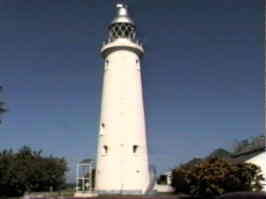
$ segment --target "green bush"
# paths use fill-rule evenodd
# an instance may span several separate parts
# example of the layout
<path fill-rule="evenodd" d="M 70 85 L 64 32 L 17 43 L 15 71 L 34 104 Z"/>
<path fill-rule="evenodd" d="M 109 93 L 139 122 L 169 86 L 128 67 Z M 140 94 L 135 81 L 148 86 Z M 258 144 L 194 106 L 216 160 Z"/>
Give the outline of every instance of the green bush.
<path fill-rule="evenodd" d="M 66 161 L 62 158 L 57 158 L 52 156 L 46 157 L 42 156 L 41 151 L 32 151 L 30 147 L 24 146 L 16 153 L 11 150 L 5 150 L 0 153 L 0 196 L 18 196 L 23 195 L 25 191 L 31 191 L 35 192 L 44 191 L 49 191 L 51 187 L 54 190 L 59 190 L 65 186 L 65 173 L 67 170 L 67 166 Z"/>
<path fill-rule="evenodd" d="M 243 191 L 260 191 L 262 188 L 260 182 L 263 178 L 260 174 L 260 169 L 256 165 L 245 163 L 233 164 L 230 162 L 223 159 L 215 158 L 210 159 L 203 160 L 195 164 L 183 165 L 173 170 L 173 174 L 172 185 L 174 188 L 176 193 L 183 193 L 198 197 L 210 197 L 220 195 L 224 193 L 230 192 Z"/>

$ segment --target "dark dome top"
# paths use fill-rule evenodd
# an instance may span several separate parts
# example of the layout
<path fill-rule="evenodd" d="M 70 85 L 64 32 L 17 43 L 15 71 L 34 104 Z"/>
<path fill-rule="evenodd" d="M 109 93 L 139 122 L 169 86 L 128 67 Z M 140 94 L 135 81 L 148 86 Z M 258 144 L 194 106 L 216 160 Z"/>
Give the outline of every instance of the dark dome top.
<path fill-rule="evenodd" d="M 128 12 L 127 6 L 122 4 L 118 4 L 116 5 L 117 9 L 117 15 L 114 19 L 111 24 L 120 23 L 126 23 L 130 24 L 135 25 L 131 18 L 129 17 Z"/>

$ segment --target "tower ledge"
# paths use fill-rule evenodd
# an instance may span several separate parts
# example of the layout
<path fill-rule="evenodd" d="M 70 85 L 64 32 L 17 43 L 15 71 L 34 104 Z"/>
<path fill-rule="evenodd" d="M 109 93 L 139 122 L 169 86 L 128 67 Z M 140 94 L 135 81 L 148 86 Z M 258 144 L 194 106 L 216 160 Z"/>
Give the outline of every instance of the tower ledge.
<path fill-rule="evenodd" d="M 142 44 L 138 41 L 132 41 L 127 38 L 119 38 L 111 42 L 107 42 L 103 43 L 103 47 L 101 49 L 101 53 L 103 57 L 106 57 L 107 55 L 115 50 L 125 49 L 137 53 L 139 57 L 142 57 L 144 53 L 144 50 Z"/>

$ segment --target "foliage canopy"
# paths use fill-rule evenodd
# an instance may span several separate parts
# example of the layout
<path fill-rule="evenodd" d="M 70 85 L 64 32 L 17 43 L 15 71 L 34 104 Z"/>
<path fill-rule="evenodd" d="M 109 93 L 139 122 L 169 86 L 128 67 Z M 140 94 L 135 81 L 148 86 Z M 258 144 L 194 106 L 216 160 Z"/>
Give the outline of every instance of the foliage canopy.
<path fill-rule="evenodd" d="M 51 156 L 47 157 L 43 156 L 41 151 L 33 151 L 30 147 L 24 146 L 18 152 L 14 152 L 11 150 L 4 150 L 0 152 L 0 196 L 18 196 L 22 195 L 26 191 L 49 191 L 49 189 L 57 190 L 65 186 L 65 173 L 67 170 L 67 164 L 65 159 Z"/>
<path fill-rule="evenodd" d="M 203 160 L 195 164 L 183 165 L 173 170 L 173 174 L 172 185 L 174 188 L 176 193 L 183 193 L 198 197 L 210 197 L 220 195 L 228 192 L 247 191 L 260 191 L 262 188 L 260 181 L 264 178 L 260 174 L 260 169 L 256 165 L 245 163 L 233 164 L 226 160 L 219 158 L 212 158 Z"/>

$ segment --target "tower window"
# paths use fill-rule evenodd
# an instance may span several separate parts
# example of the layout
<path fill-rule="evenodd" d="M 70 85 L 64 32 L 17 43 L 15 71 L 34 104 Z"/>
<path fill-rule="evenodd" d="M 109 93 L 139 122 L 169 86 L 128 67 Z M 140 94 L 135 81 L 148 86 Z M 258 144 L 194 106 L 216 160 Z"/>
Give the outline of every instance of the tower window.
<path fill-rule="evenodd" d="M 108 65 L 109 64 L 109 60 L 108 59 L 105 61 L 106 65 Z"/>
<path fill-rule="evenodd" d="M 138 149 L 138 145 L 133 145 L 133 152 L 134 154 L 137 153 Z"/>
<path fill-rule="evenodd" d="M 137 58 L 136 61 L 137 65 L 139 62 L 139 60 Z"/>
<path fill-rule="evenodd" d="M 107 155 L 108 151 L 108 147 L 109 146 L 105 145 L 103 147 L 103 155 Z"/>
<path fill-rule="evenodd" d="M 104 134 L 104 130 L 105 124 L 103 123 L 101 123 L 100 127 L 100 131 L 99 133 L 102 137 Z"/>

